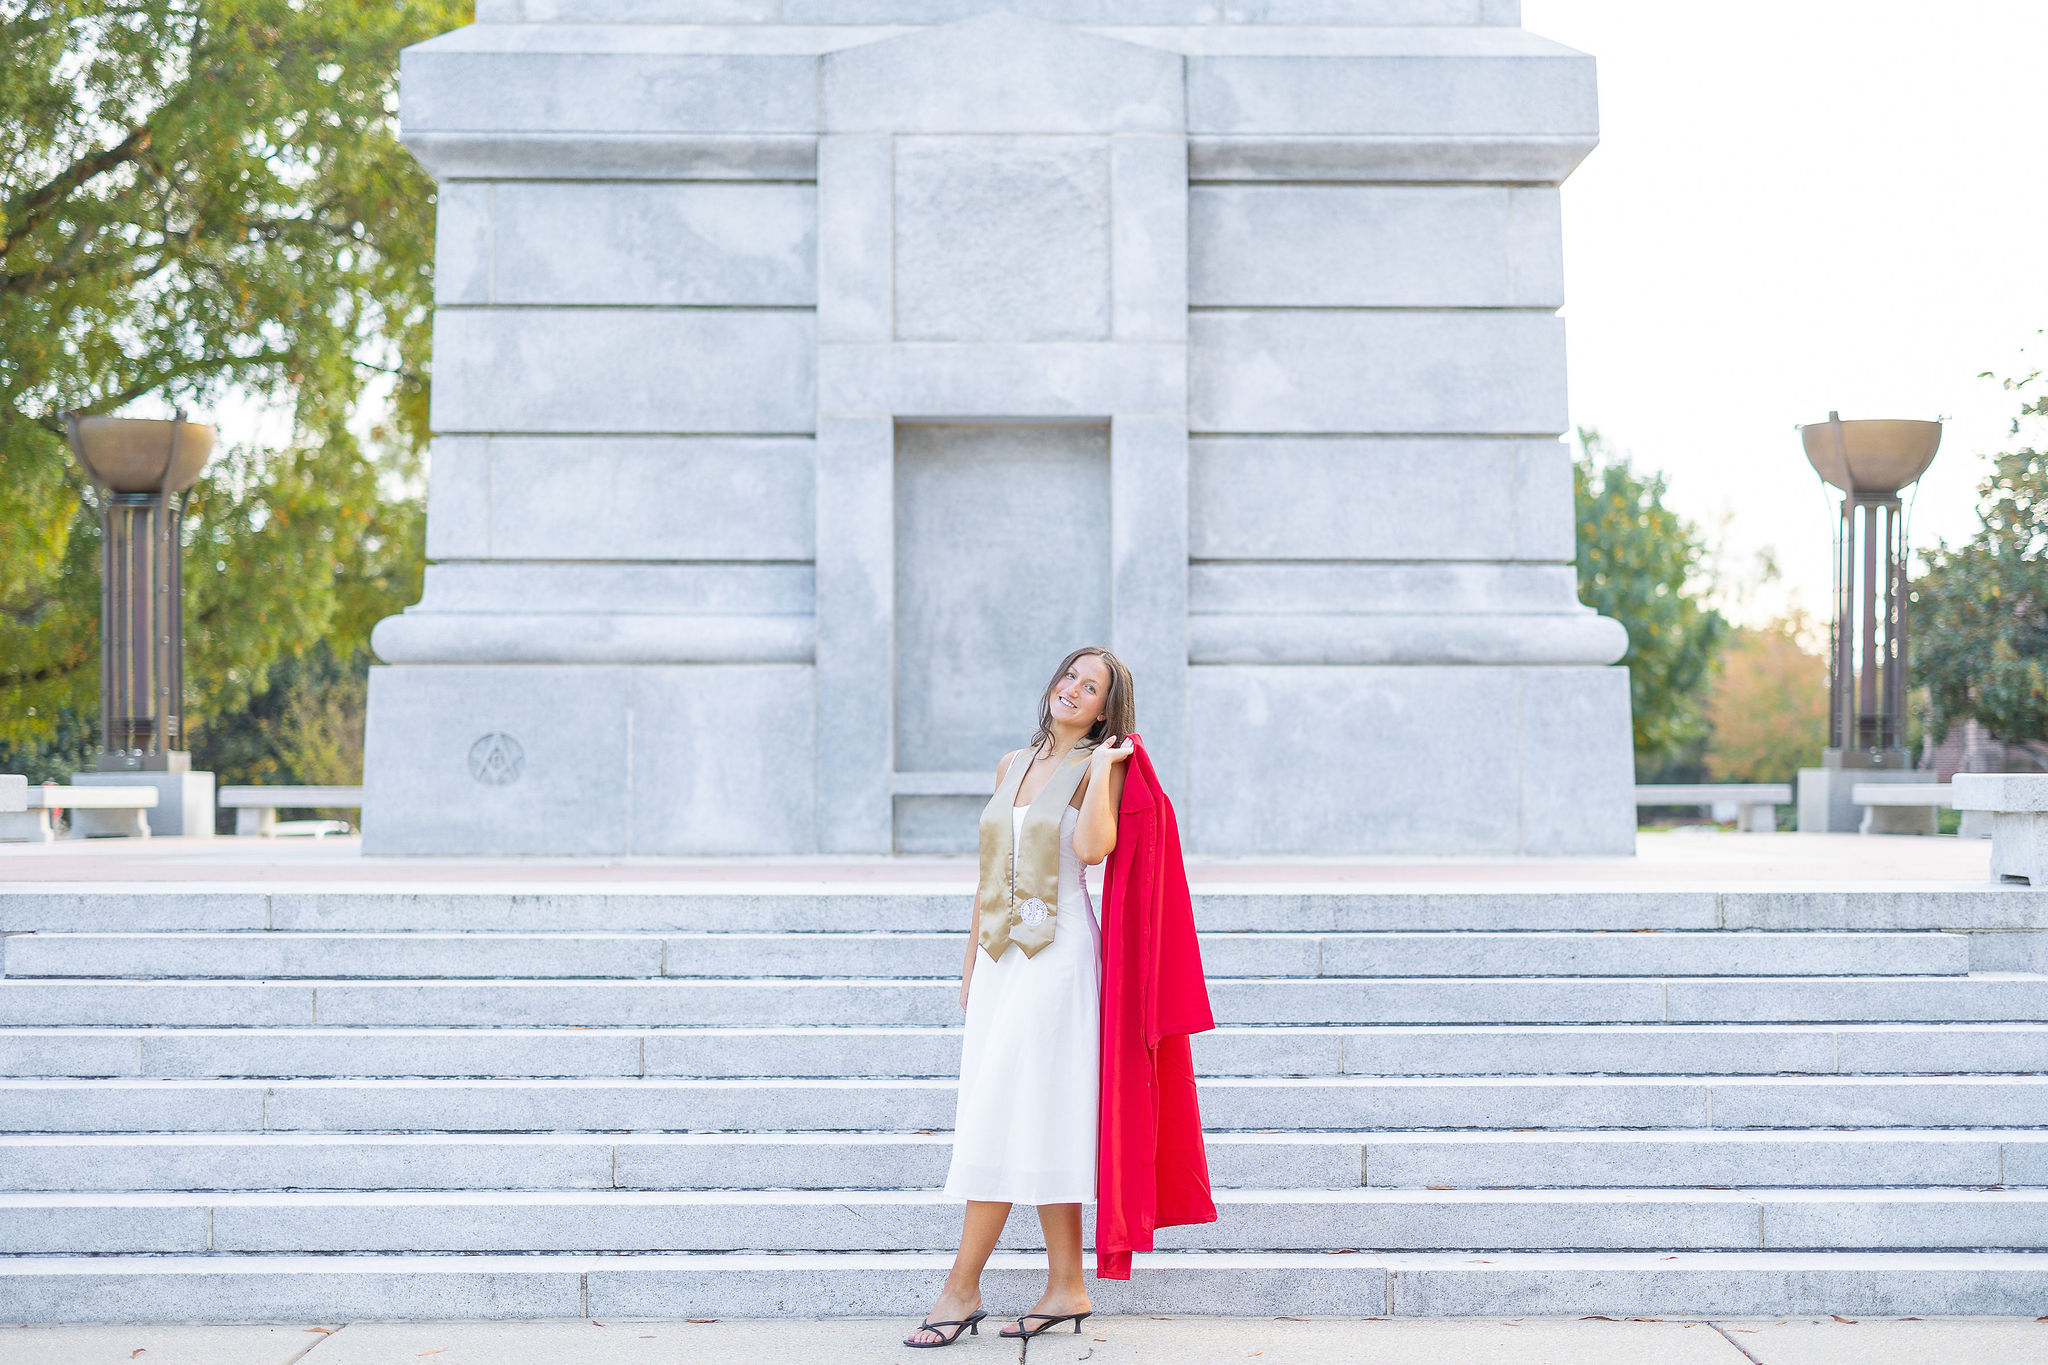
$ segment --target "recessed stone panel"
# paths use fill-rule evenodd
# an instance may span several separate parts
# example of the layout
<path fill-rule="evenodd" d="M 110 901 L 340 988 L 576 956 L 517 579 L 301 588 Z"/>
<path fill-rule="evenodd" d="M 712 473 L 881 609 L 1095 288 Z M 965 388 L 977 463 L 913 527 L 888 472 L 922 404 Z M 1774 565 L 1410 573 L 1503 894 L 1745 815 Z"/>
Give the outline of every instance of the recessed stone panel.
<path fill-rule="evenodd" d="M 1194 55 L 1187 62 L 1187 127 L 1191 134 L 1316 134 L 1322 136 L 1554 135 L 1595 132 L 1597 123 L 1593 59 L 1519 29 L 1394 29 L 1391 42 L 1374 35 L 1364 50 L 1333 44 L 1320 51 L 1277 55 Z"/>
<path fill-rule="evenodd" d="M 628 778 L 629 691 L 625 668 L 599 666 L 376 667 L 371 670 L 365 752 L 364 851 L 376 854 L 517 854 L 543 849 L 562 855 L 620 853 L 631 806 Z"/>
<path fill-rule="evenodd" d="M 421 607 L 428 612 L 477 612 L 684 615 L 810 615 L 814 608 L 812 567 L 798 564 L 733 564 L 544 562 L 510 560 L 429 565 Z"/>
<path fill-rule="evenodd" d="M 1108 632 L 1108 431 L 1093 425 L 903 425 L 896 430 L 896 767 L 898 771 L 990 771 L 1002 754 L 1025 743 L 1036 724 L 1039 697 L 1061 657 L 1084 643 L 1106 643 Z"/>
<path fill-rule="evenodd" d="M 1198 433 L 1562 433 L 1566 428 L 1563 321 L 1549 313 L 1510 311 L 1361 311 L 1261 310 L 1196 313 L 1191 319 L 1190 429 Z"/>
<path fill-rule="evenodd" d="M 1178 54 L 1150 45 L 1119 41 L 1010 12 L 947 15 L 953 22 L 827 53 L 819 63 L 820 125 L 822 131 L 959 134 L 998 133 L 1177 133 L 1185 127 L 1182 61 Z M 824 0 L 834 8 L 833 23 L 845 23 L 838 0 Z M 959 0 L 915 0 L 952 9 Z"/>
<path fill-rule="evenodd" d="M 437 192 L 434 286 L 437 303 L 487 303 L 490 295 L 492 185 L 483 182 L 451 181 L 440 186 Z"/>
<path fill-rule="evenodd" d="M 700 183 L 510 182 L 495 186 L 496 218 L 508 228 L 494 237 L 492 299 L 500 303 L 756 305 L 808 306 L 816 301 L 815 190 L 807 185 Z"/>
<path fill-rule="evenodd" d="M 813 849 L 814 673 L 810 666 L 761 664 L 635 669 L 630 674 L 633 727 L 630 748 L 632 771 L 631 852 L 663 856 L 758 854 Z"/>
<path fill-rule="evenodd" d="M 1330 562 L 1326 561 L 1195 563 L 1189 569 L 1188 608 L 1191 613 L 1388 614 L 1580 614 L 1575 568 L 1568 564 L 1517 564 L 1428 560 L 1411 562 Z"/>
<path fill-rule="evenodd" d="M 1250 854 L 1509 853 L 1517 851 L 1517 689 L 1514 669 L 1481 667 L 1197 666 L 1189 668 L 1192 732 L 1189 794 L 1182 818 L 1192 846 L 1209 852 Z M 1270 780 L 1275 764 L 1285 768 L 1287 782 Z"/>
<path fill-rule="evenodd" d="M 1492 559 L 1510 555 L 1514 543 L 1517 441 L 1495 439 L 1415 438 L 1209 437 L 1191 441 L 1189 479 L 1190 555 L 1197 559 Z"/>
<path fill-rule="evenodd" d="M 1192 187 L 1189 192 L 1189 301 L 1196 306 L 1384 307 L 1562 306 L 1561 259 L 1544 249 L 1532 225 L 1549 222 L 1551 240 L 1558 240 L 1554 189 L 1468 186 L 1229 185 Z"/>
<path fill-rule="evenodd" d="M 400 60 L 405 131 L 566 132 L 814 132 L 817 126 L 817 57 L 803 52 L 725 52 L 636 50 L 622 43 L 615 51 L 469 51 L 441 42 L 408 49 Z"/>
<path fill-rule="evenodd" d="M 1009 137 L 897 138 L 895 153 L 895 336 L 910 341 L 1083 341 L 1107 338 L 1110 318 L 1110 224 L 1109 145 L 1106 139 Z"/>
<path fill-rule="evenodd" d="M 796 433 L 810 431 L 815 420 L 813 314 L 799 311 L 593 309 L 443 309 L 436 315 L 433 425 L 441 432 Z"/>
<path fill-rule="evenodd" d="M 490 514 L 493 553 L 505 557 L 594 560 L 809 560 L 813 554 L 815 461 L 812 441 L 800 438 L 495 437 L 489 446 Z"/>

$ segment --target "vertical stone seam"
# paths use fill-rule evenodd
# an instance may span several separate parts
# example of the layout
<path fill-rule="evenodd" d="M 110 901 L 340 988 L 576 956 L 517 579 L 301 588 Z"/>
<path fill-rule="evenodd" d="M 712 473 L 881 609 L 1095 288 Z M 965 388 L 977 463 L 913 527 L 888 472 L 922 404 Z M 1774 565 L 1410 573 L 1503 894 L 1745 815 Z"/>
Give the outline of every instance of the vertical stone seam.
<path fill-rule="evenodd" d="M 485 492 L 483 512 L 483 532 L 485 557 L 494 559 L 493 536 L 494 502 L 495 437 L 486 435 L 483 444 L 483 453 Z"/>
<path fill-rule="evenodd" d="M 579 1309 L 579 1316 L 588 1318 L 589 1314 L 588 1273 L 578 1273 Z"/>
<path fill-rule="evenodd" d="M 633 742 L 635 711 L 636 670 L 628 668 L 626 672 L 626 704 L 624 722 L 623 766 L 625 779 L 624 783 L 625 847 L 628 857 L 635 853 L 634 840 L 635 831 L 633 805 L 635 768 Z"/>
<path fill-rule="evenodd" d="M 896 153 L 897 134 L 893 130 L 886 135 L 888 165 L 887 170 L 888 250 L 888 280 L 887 339 L 891 344 L 898 340 L 896 283 L 899 277 L 897 252 L 899 236 L 895 216 L 898 189 Z M 893 576 L 890 612 L 892 637 L 894 628 Z M 892 736 L 891 761 L 893 770 L 894 753 Z M 893 823 L 893 793 L 891 799 Z M 892 542 L 892 563 L 894 551 Z"/>
<path fill-rule="evenodd" d="M 1713 1086 L 1709 1084 L 1704 1087 L 1704 1111 L 1705 1127 L 1710 1130 L 1714 1128 L 1712 1104 L 1713 1094 Z"/>
<path fill-rule="evenodd" d="M 1524 704 L 1524 691 L 1525 669 L 1518 667 L 1514 670 L 1516 714 L 1516 760 L 1515 849 L 1518 854 L 1528 855 L 1526 831 L 1527 792 L 1526 715 Z"/>
<path fill-rule="evenodd" d="M 1767 1205 L 1767 1200 L 1760 1197 L 1757 1203 L 1757 1245 L 1759 1250 L 1767 1249 L 1768 1243 L 1765 1220 Z"/>
<path fill-rule="evenodd" d="M 495 286 L 496 236 L 496 181 L 488 181 L 486 185 L 486 204 L 487 222 L 486 245 L 486 302 L 493 304 L 497 303 Z"/>
<path fill-rule="evenodd" d="M 264 914 L 263 927 L 267 930 L 274 929 L 274 910 L 273 897 L 267 894 L 263 898 Z"/>
<path fill-rule="evenodd" d="M 1517 216 L 1519 192 L 1512 187 L 1506 187 L 1502 190 L 1506 198 L 1506 237 L 1507 297 L 1511 307 L 1521 302 L 1517 252 L 1518 241 Z"/>
<path fill-rule="evenodd" d="M 210 1204 L 205 1211 L 205 1225 L 206 1231 L 205 1236 L 206 1250 L 211 1253 L 214 1249 L 214 1230 L 213 1226 L 214 1210 Z"/>
<path fill-rule="evenodd" d="M 1833 1074 L 1842 1075 L 1840 1052 L 1841 1031 L 1837 1029 L 1831 1031 L 1830 1037 L 1833 1045 Z"/>

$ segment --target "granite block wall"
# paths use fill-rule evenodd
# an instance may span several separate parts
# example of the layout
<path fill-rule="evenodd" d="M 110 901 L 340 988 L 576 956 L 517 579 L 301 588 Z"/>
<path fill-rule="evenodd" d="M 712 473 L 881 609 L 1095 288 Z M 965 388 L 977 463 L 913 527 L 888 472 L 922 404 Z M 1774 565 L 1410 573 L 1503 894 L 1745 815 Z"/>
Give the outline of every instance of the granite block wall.
<path fill-rule="evenodd" d="M 1578 605 L 1573 588 L 1557 186 L 1596 140 L 1592 60 L 1527 33 L 1505 0 L 1009 0 L 671 0 L 485 0 L 476 23 L 405 54 L 403 135 L 441 182 L 428 578 L 422 603 L 377 628 L 364 825 L 372 852 L 933 852 L 967 847 L 997 755 L 1027 738 L 1042 675 L 1082 637 L 1109 642 L 1139 675 L 1141 723 L 1197 850 L 1229 854 L 1625 852 L 1633 835 L 1621 629 Z"/>

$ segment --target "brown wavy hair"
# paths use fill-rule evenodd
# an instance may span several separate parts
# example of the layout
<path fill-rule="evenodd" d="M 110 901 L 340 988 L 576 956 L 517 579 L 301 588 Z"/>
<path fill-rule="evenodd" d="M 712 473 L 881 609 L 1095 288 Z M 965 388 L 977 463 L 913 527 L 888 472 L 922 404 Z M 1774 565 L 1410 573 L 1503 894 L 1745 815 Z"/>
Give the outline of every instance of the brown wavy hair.
<path fill-rule="evenodd" d="M 1101 659 L 1109 675 L 1109 684 L 1103 703 L 1102 714 L 1079 743 L 1079 747 L 1092 747 L 1110 737 L 1123 738 L 1136 729 L 1135 688 L 1132 672 L 1121 659 L 1104 647 L 1090 645 L 1075 649 L 1061 661 L 1042 692 L 1038 709 L 1037 728 L 1032 738 L 1031 749 L 1035 755 L 1049 742 L 1052 730 L 1050 703 L 1054 691 L 1069 669 L 1081 658 L 1091 656 Z"/>

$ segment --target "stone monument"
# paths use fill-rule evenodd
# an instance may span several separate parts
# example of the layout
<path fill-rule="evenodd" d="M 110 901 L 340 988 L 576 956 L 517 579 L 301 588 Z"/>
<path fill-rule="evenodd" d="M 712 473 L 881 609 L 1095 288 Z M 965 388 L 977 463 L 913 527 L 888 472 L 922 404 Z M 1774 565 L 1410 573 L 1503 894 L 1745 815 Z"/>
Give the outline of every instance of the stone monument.
<path fill-rule="evenodd" d="M 1623 630 L 1577 601 L 1565 391 L 1558 185 L 1597 141 L 1593 59 L 1522 30 L 1516 0 L 852 0 L 479 0 L 478 23 L 407 51 L 401 84 L 404 141 L 440 181 L 429 559 L 424 600 L 375 631 L 363 822 L 371 853 L 687 854 L 938 851 L 967 847 L 999 754 L 1024 741 L 1050 668 L 1077 643 L 1107 643 L 1136 670 L 1140 719 L 1195 851 L 1249 854 L 1626 854 L 1635 830 Z"/>

